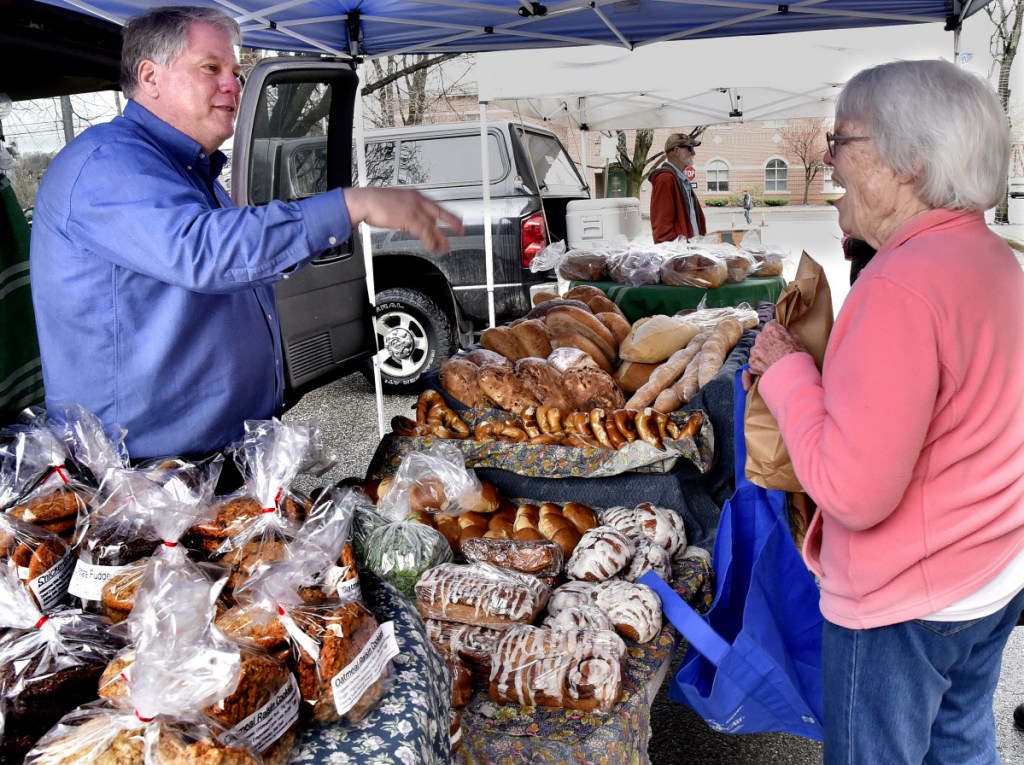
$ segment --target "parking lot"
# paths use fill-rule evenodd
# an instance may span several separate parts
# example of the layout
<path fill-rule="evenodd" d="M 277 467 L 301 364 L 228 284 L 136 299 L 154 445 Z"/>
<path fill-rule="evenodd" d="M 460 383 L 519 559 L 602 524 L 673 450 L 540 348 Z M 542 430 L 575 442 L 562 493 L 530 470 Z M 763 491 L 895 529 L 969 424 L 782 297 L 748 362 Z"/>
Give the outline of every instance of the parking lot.
<path fill-rule="evenodd" d="M 776 734 L 738 736 L 715 733 L 691 710 L 668 700 L 663 686 L 652 708 L 651 762 L 656 765 L 815 765 L 822 762 L 821 746 L 808 740 Z M 338 455 L 339 463 L 324 478 L 337 481 L 347 476 L 363 476 L 379 438 L 376 409 L 372 387 L 359 375 L 352 375 L 307 396 L 285 418 L 319 421 L 327 445 Z M 825 268 L 837 310 L 848 290 L 848 269 L 842 256 L 835 210 L 829 209 L 805 210 L 767 211 L 763 231 L 764 241 L 787 249 L 792 254 L 789 277 L 802 250 L 806 250 Z M 1003 672 L 994 705 L 999 753 L 1006 765 L 1024 764 L 1024 732 L 1013 728 L 1012 709 L 1024 700 L 1024 628 L 1016 628 L 1004 656 Z M 383 400 L 385 424 L 396 414 L 407 414 L 414 398 L 388 395 Z M 731 213 L 711 212 L 709 229 L 732 227 Z M 1011 220 L 1024 220 L 1024 200 L 1015 200 L 1011 207 Z M 1002 233 L 1024 239 L 1024 226 L 1012 226 Z M 738 214 L 737 227 L 744 218 Z"/>

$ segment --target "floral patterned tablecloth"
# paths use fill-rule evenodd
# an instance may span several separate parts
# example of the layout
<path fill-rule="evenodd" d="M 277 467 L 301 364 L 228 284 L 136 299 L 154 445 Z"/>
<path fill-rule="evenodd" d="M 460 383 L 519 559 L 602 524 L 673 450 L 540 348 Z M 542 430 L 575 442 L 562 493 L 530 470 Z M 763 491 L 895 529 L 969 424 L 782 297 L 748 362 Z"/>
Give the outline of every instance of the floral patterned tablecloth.
<path fill-rule="evenodd" d="M 454 754 L 454 762 L 476 765 L 529 765 L 573 763 L 592 763 L 596 765 L 644 765 L 649 762 L 647 748 L 651 733 L 650 718 L 651 704 L 671 663 L 677 638 L 674 628 L 666 625 L 655 639 L 644 645 L 627 640 L 628 652 L 622 699 L 608 715 L 586 714 L 571 710 L 522 707 L 512 704 L 500 705 L 490 701 L 485 692 L 477 691 L 462 717 L 462 739 Z M 699 611 L 709 607 L 714 592 L 708 564 L 700 559 L 687 559 L 675 568 L 673 588 Z"/>

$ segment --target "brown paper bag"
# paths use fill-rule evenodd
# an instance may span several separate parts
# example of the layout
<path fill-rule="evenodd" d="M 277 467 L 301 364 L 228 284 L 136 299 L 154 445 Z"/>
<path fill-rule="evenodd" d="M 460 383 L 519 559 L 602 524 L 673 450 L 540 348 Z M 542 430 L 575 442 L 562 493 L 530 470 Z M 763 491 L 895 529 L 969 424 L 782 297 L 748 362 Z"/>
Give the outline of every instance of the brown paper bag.
<path fill-rule="evenodd" d="M 798 337 L 812 356 L 820 371 L 833 320 L 833 309 L 830 289 L 823 268 L 804 251 L 794 278 L 783 290 L 776 304 L 776 320 Z M 765 488 L 800 493 L 802 488 L 794 473 L 789 454 L 780 434 L 777 422 L 768 409 L 758 391 L 756 379 L 747 396 L 744 422 L 747 453 L 745 472 L 750 481 Z"/>

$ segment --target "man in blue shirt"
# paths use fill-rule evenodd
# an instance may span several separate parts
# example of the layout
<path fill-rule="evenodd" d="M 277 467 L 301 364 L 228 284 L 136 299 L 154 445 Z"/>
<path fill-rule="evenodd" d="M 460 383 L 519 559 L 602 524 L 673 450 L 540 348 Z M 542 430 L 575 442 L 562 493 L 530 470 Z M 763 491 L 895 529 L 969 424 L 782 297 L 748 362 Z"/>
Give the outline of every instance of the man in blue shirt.
<path fill-rule="evenodd" d="M 121 84 L 129 100 L 124 116 L 86 130 L 57 155 L 44 177 L 36 200 L 31 249 L 31 276 L 48 409 L 64 403 L 80 404 L 108 424 L 126 428 L 129 454 L 137 459 L 167 455 L 199 456 L 218 450 L 241 436 L 245 419 L 266 419 L 280 413 L 283 403 L 283 360 L 273 284 L 326 249 L 348 240 L 358 222 L 409 231 L 435 251 L 448 247 L 444 226 L 461 232 L 460 220 L 415 191 L 395 189 L 338 189 L 294 203 L 273 202 L 261 207 L 236 208 L 218 179 L 227 157 L 217 149 L 232 136 L 239 98 L 238 24 L 218 9 L 185 7 L 154 10 L 125 24 Z"/>

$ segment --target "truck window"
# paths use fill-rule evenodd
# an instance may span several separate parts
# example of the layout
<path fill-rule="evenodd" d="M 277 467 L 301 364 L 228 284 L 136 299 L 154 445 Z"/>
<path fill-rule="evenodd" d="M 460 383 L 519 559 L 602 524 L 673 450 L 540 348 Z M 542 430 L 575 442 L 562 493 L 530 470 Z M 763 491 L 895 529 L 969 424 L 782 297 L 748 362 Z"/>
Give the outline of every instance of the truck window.
<path fill-rule="evenodd" d="M 401 160 L 399 164 L 397 182 L 401 186 L 440 186 L 472 184 L 478 184 L 482 181 L 480 139 L 477 134 L 401 141 Z M 495 136 L 488 136 L 489 170 L 488 176 L 492 182 L 499 181 L 506 171 L 503 155 Z"/>
<path fill-rule="evenodd" d="M 365 154 L 366 156 L 367 186 L 382 187 L 392 186 L 395 182 L 395 143 L 391 141 L 366 142 Z M 358 166 L 353 147 L 352 167 L 355 180 L 358 180 Z"/>
<path fill-rule="evenodd" d="M 541 190 L 550 194 L 568 194 L 577 193 L 586 186 L 574 164 L 558 140 L 553 136 L 544 135 L 525 130 L 518 129 L 519 136 L 525 148 L 535 176 L 541 185 Z"/>

